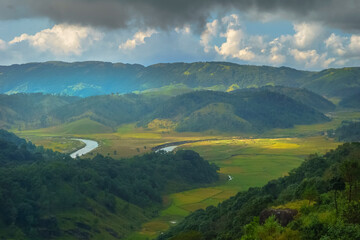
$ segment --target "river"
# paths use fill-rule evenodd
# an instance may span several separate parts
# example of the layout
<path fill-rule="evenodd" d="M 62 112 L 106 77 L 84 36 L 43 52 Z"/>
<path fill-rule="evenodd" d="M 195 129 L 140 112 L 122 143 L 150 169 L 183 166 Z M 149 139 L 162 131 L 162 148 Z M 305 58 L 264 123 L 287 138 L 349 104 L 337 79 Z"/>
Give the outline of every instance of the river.
<path fill-rule="evenodd" d="M 166 147 L 159 149 L 154 152 L 156 152 L 160 151 L 171 152 L 176 148 L 179 146 L 169 146 L 167 147 Z"/>
<path fill-rule="evenodd" d="M 74 140 L 80 141 L 86 144 L 86 146 L 78 150 L 70 155 L 73 158 L 77 158 L 75 157 L 81 156 L 88 153 L 93 150 L 97 148 L 98 146 L 98 142 L 92 140 L 80 139 L 71 139 Z"/>

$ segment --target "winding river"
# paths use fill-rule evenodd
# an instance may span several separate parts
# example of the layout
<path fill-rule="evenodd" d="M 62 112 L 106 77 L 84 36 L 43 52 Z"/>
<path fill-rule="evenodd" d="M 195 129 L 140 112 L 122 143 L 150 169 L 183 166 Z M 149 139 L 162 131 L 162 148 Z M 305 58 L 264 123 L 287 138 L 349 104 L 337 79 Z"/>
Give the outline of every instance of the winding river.
<path fill-rule="evenodd" d="M 160 151 L 171 152 L 176 148 L 179 146 L 169 146 L 167 147 L 166 147 L 159 149 L 154 152 L 156 152 Z"/>
<path fill-rule="evenodd" d="M 73 158 L 77 158 L 75 157 L 81 156 L 88 153 L 93 150 L 97 148 L 99 146 L 98 143 L 98 142 L 92 140 L 82 139 L 71 139 L 74 140 L 80 141 L 86 144 L 86 146 L 78 150 L 70 155 Z"/>

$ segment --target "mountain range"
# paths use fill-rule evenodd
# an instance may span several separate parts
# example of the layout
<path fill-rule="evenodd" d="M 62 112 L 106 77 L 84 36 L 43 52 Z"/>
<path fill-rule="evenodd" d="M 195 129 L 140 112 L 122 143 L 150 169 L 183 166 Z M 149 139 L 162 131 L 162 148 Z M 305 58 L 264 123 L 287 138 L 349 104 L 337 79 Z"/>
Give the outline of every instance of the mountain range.
<path fill-rule="evenodd" d="M 324 96 L 341 98 L 356 94 L 360 91 L 360 79 L 358 78 L 360 71 L 359 67 L 336 69 L 328 69 L 318 72 L 303 71 L 285 67 L 254 66 L 237 64 L 225 62 L 166 63 L 151 65 L 146 67 L 138 64 L 131 64 L 100 62 L 76 62 L 72 63 L 60 62 L 45 62 L 43 63 L 34 63 L 6 66 L 0 66 L 0 93 L 31 93 L 38 92 L 86 97 L 87 96 L 115 93 L 128 93 L 136 91 L 143 91 L 167 87 L 174 87 L 180 91 L 187 89 L 208 89 L 224 91 L 242 88 L 257 87 L 269 85 L 280 85 L 290 87 L 299 87 L 307 89 Z"/>

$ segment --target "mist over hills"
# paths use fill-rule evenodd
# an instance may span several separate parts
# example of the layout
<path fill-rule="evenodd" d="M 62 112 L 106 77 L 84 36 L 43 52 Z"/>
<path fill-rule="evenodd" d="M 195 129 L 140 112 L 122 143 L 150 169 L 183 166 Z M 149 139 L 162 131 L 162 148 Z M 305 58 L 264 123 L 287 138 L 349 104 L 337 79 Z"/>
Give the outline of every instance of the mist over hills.
<path fill-rule="evenodd" d="M 141 91 L 180 84 L 186 88 L 209 89 L 225 91 L 230 88 L 235 89 L 241 88 L 258 87 L 269 85 L 279 85 L 291 87 L 303 87 L 316 93 L 330 97 L 338 97 L 342 98 L 348 95 L 353 94 L 360 90 L 360 79 L 356 76 L 360 75 L 360 68 L 327 69 L 319 72 L 302 71 L 286 67 L 278 67 L 241 65 L 227 62 L 166 63 L 157 64 L 146 67 L 138 64 L 131 64 L 100 62 L 76 62 L 72 63 L 58 62 L 45 62 L 43 63 L 31 63 L 19 65 L 0 66 L 0 92 L 9 94 L 22 92 L 27 93 L 41 92 L 46 93 L 78 96 L 82 97 L 114 93 L 129 93 L 135 91 Z"/>

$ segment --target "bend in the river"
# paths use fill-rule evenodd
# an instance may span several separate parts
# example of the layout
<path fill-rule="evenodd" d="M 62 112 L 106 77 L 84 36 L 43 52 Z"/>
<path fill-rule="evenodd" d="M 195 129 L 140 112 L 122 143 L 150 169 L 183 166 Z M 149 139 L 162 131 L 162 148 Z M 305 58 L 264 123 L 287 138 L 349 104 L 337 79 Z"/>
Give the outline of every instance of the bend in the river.
<path fill-rule="evenodd" d="M 70 155 L 73 158 L 75 158 L 86 154 L 97 148 L 99 146 L 97 142 L 93 140 L 81 139 L 71 139 L 74 140 L 80 141 L 86 144 L 86 146 L 76 151 Z"/>

